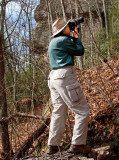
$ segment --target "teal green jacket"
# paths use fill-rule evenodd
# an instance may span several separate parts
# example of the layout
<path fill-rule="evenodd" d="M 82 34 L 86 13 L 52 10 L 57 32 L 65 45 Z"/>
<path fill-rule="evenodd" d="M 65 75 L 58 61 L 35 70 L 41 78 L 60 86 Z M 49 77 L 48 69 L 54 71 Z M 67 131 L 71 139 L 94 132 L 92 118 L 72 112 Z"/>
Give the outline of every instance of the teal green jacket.
<path fill-rule="evenodd" d="M 54 37 L 51 41 L 49 45 L 48 51 L 50 64 L 51 69 L 55 69 L 60 68 L 67 65 L 72 65 L 73 67 L 74 63 L 74 56 L 82 56 L 84 53 L 84 48 L 79 38 L 76 38 L 68 36 L 61 36 L 57 37 Z"/>

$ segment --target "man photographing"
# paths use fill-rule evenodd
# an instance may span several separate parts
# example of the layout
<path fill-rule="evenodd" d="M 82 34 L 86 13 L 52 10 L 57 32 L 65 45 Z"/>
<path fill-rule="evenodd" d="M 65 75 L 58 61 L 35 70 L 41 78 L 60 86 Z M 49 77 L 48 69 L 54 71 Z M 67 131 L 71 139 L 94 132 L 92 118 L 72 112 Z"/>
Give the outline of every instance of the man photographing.
<path fill-rule="evenodd" d="M 74 66 L 74 56 L 82 56 L 84 53 L 84 48 L 79 38 L 78 37 L 78 33 L 77 26 L 75 25 L 73 30 L 70 29 L 72 25 L 70 21 L 66 22 L 62 19 L 58 18 L 53 24 L 52 26 L 53 36 L 52 34 L 53 39 L 51 41 L 49 45 L 48 51 L 51 70 L 50 74 L 49 75 L 48 85 L 50 90 L 53 107 L 50 126 L 48 144 L 48 148 L 47 153 L 50 154 L 54 154 L 59 151 L 60 147 L 59 147 L 61 142 L 62 136 L 65 130 L 65 124 L 67 116 L 67 108 L 71 108 L 70 109 L 75 115 L 75 122 L 74 126 L 72 139 L 71 144 L 69 151 L 69 152 L 76 153 L 87 153 L 91 150 L 90 149 L 86 144 L 87 132 L 88 127 L 89 107 L 81 89 L 80 84 L 77 80 L 75 70 L 73 66 Z"/>

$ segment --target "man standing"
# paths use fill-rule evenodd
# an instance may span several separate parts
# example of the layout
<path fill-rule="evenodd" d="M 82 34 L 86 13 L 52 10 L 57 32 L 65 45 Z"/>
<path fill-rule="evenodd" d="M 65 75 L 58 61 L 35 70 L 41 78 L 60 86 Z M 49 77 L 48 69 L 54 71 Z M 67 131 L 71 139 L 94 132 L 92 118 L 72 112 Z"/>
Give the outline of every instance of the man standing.
<path fill-rule="evenodd" d="M 88 124 L 89 111 L 89 107 L 81 89 L 80 84 L 77 80 L 75 70 L 73 66 L 74 66 L 74 56 L 82 56 L 84 53 L 84 48 L 79 38 L 78 37 L 78 33 L 77 28 L 76 26 L 74 31 L 70 31 L 70 29 L 68 25 L 69 22 L 65 22 L 64 20 L 59 18 L 53 23 L 52 27 L 53 35 L 52 34 L 53 39 L 51 41 L 49 45 L 48 51 L 51 70 L 49 77 L 48 83 L 50 90 L 53 107 L 52 115 L 51 119 L 49 135 L 48 144 L 48 148 L 47 153 L 50 154 L 54 154 L 59 151 L 60 147 L 61 139 L 65 129 L 65 124 L 67 116 L 67 108 L 68 106 L 75 115 L 75 121 L 72 140 L 69 152 L 76 153 L 82 152 L 83 153 L 88 153 L 90 149 L 86 145 L 87 132 Z"/>

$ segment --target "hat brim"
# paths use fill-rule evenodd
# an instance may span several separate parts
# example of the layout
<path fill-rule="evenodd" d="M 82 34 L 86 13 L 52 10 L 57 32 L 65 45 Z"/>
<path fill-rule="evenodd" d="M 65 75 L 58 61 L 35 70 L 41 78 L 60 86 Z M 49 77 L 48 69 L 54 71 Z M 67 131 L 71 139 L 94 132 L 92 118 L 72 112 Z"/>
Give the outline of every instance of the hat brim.
<path fill-rule="evenodd" d="M 56 36 L 58 34 L 66 27 L 70 20 L 63 26 L 63 27 L 51 36 L 52 37 Z"/>

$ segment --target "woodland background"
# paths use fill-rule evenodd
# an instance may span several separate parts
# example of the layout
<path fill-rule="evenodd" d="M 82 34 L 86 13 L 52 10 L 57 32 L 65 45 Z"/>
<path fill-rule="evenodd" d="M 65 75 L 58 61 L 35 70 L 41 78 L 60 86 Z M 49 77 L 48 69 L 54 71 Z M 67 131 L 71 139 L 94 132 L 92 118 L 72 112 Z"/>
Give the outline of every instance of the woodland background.
<path fill-rule="evenodd" d="M 113 149 L 115 156 L 117 156 L 119 149 L 119 92 L 119 76 L 118 78 L 119 70 L 119 4 L 118 0 L 37 0 L 1 0 L 0 3 L 0 149 L 1 159 L 16 159 L 14 158 L 34 154 L 38 154 L 44 152 L 47 147 L 48 128 L 52 107 L 49 90 L 47 84 L 48 75 L 50 71 L 48 57 L 47 53 L 48 45 L 52 35 L 51 26 L 55 19 L 62 16 L 65 20 L 74 19 L 80 17 L 84 17 L 85 21 L 80 26 L 80 37 L 85 47 L 85 54 L 81 57 L 76 57 L 75 61 L 75 65 L 77 72 L 77 77 L 81 83 L 83 90 L 91 109 L 90 114 L 89 132 L 90 140 L 87 141 L 92 145 L 92 147 L 106 144 L 110 145 Z M 74 119 L 73 120 L 73 115 L 69 110 L 68 120 L 65 134 L 62 143 L 65 149 L 70 143 L 70 141 Z M 13 2 L 21 9 L 17 12 L 17 16 L 16 20 L 12 14 L 15 8 L 11 11 L 11 15 L 7 16 L 7 5 Z"/>

